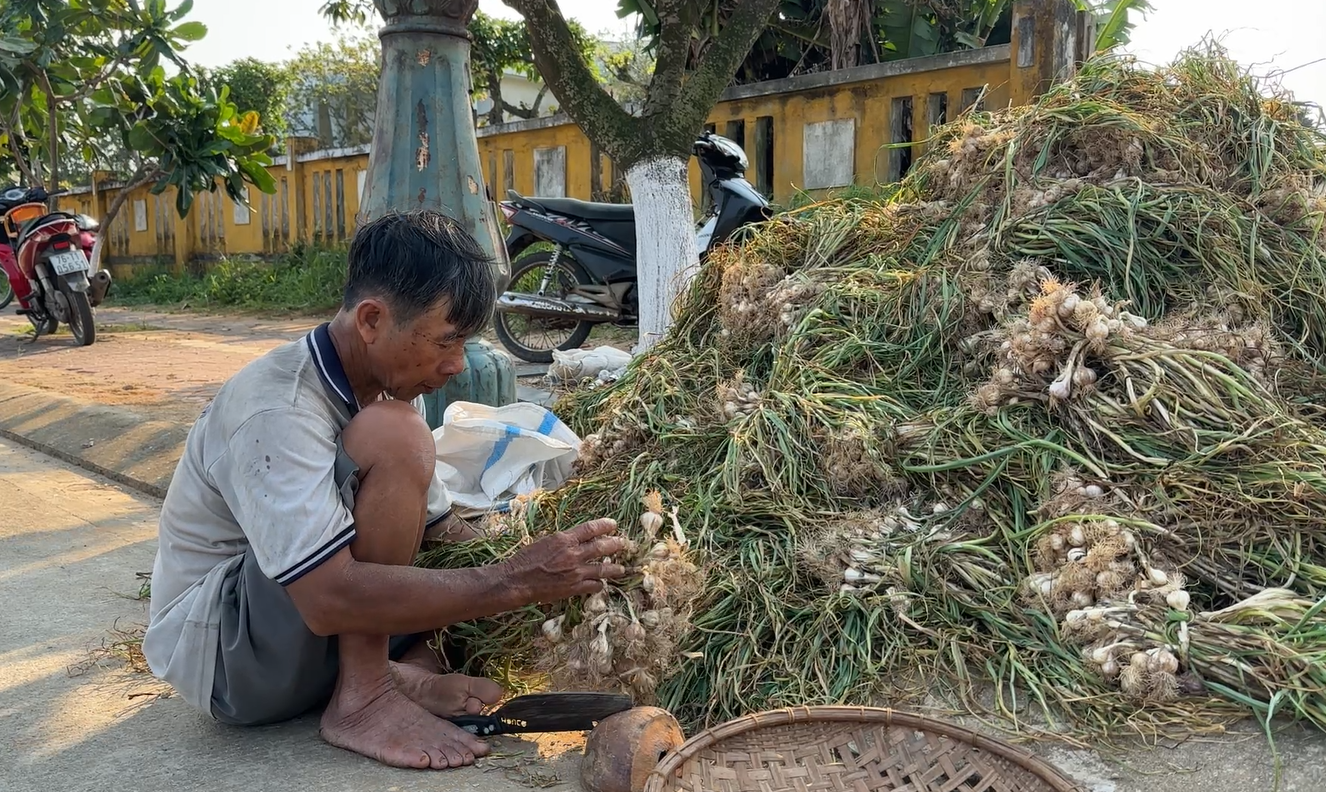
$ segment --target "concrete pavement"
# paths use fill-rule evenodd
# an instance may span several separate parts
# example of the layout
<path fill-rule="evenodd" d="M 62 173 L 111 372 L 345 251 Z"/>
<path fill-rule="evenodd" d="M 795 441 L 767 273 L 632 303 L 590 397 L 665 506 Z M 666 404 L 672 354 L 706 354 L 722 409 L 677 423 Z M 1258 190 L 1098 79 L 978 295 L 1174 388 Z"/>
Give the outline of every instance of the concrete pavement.
<path fill-rule="evenodd" d="M 564 735 L 539 744 L 509 739 L 498 741 L 484 768 L 436 773 L 392 770 L 320 742 L 315 718 L 253 730 L 230 729 L 200 718 L 148 675 L 128 671 L 121 661 L 97 651 L 114 639 L 113 631 L 139 627 L 146 621 L 146 602 L 134 599 L 141 583 L 135 573 L 150 571 L 154 555 L 158 502 L 22 447 L 0 440 L 0 744 L 0 790 L 7 792 L 185 792 L 189 790 L 316 790 L 366 792 L 386 790 L 515 792 L 557 777 L 575 782 L 577 742 Z M 544 754 L 546 762 L 521 757 L 522 751 Z"/>

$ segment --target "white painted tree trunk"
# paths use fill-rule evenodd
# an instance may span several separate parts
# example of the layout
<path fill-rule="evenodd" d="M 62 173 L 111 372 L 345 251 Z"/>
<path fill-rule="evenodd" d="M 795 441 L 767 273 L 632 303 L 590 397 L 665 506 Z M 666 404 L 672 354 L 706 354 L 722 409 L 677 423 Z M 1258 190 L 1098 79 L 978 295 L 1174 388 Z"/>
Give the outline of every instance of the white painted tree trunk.
<path fill-rule="evenodd" d="M 626 176 L 635 213 L 639 306 L 639 339 L 636 354 L 644 352 L 660 340 L 672 324 L 674 302 L 685 290 L 698 270 L 698 255 L 695 222 L 687 176 L 687 160 L 677 157 L 655 157 L 640 161 L 627 170 Z"/>

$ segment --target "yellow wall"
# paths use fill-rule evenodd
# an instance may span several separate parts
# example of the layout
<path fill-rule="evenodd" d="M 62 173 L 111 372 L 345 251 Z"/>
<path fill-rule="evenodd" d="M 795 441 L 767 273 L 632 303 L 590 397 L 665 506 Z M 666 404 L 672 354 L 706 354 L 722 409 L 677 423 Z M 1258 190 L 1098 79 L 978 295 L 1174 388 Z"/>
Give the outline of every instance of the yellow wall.
<path fill-rule="evenodd" d="M 1058 0 L 1018 0 L 1012 44 L 973 52 L 891 63 L 730 89 L 710 115 L 710 124 L 721 134 L 729 134 L 728 122 L 744 122 L 744 146 L 752 165 L 746 177 L 758 187 L 764 179 L 775 203 L 785 204 L 804 187 L 803 141 L 806 125 L 829 120 L 855 119 L 853 183 L 869 187 L 890 180 L 890 152 L 885 147 L 895 135 L 894 100 L 911 98 L 913 151 L 919 155 L 927 134 L 931 95 L 946 95 L 948 120 L 954 119 L 977 90 L 985 89 L 984 106 L 990 108 L 1030 102 L 1045 84 L 1045 58 L 1055 54 L 1051 25 Z M 309 139 L 290 139 L 287 147 L 291 154 L 269 170 L 278 187 L 273 196 L 251 189 L 249 207 L 238 209 L 222 190 L 199 195 L 185 220 L 176 215 L 174 189 L 156 197 L 141 187 L 126 201 L 106 234 L 104 259 L 116 270 L 147 261 L 173 264 L 177 269 L 225 256 L 280 254 L 297 242 L 336 244 L 352 236 L 359 207 L 359 177 L 368 167 L 367 151 L 312 151 Z M 564 195 L 584 200 L 594 198 L 590 162 L 592 146 L 577 126 L 563 117 L 482 128 L 477 142 L 490 193 L 500 201 L 511 187 L 523 194 L 535 194 L 535 158 L 537 150 L 565 147 Z M 62 196 L 61 207 L 100 217 L 118 192 L 109 186 L 94 195 L 89 189 Z M 772 175 L 761 162 L 755 136 L 760 122 L 773 131 Z M 689 177 L 697 208 L 701 201 L 698 167 L 692 158 Z M 602 156 L 599 189 L 611 189 L 612 164 Z"/>

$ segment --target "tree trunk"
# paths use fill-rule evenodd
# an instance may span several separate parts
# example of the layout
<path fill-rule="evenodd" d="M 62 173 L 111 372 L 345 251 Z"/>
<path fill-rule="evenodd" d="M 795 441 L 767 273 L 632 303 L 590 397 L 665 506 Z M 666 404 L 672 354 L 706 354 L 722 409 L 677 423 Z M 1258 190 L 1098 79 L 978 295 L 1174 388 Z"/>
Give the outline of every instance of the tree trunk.
<path fill-rule="evenodd" d="M 44 73 L 39 73 L 46 99 L 48 118 L 48 144 L 47 183 L 45 187 L 49 193 L 59 189 L 59 130 L 56 101 L 49 82 Z M 51 197 L 48 201 L 49 210 L 54 211 L 57 207 L 59 198 Z"/>
<path fill-rule="evenodd" d="M 677 297 L 683 294 L 699 267 L 695 224 L 687 174 L 687 161 L 679 157 L 664 156 L 642 159 L 628 168 L 626 176 L 635 208 L 639 309 L 639 342 L 635 352 L 639 354 L 646 351 L 660 340 L 672 323 L 672 311 Z"/>
<path fill-rule="evenodd" d="M 493 104 L 487 116 L 488 124 L 493 125 L 500 125 L 504 123 L 504 103 L 502 95 L 500 73 L 489 72 L 487 83 L 489 97 Z"/>

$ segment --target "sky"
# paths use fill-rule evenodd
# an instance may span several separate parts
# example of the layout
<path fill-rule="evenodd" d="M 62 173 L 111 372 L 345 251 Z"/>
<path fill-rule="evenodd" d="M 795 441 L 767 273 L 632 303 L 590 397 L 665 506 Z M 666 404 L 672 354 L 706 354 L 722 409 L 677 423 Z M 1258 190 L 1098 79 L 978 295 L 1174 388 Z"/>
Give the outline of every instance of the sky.
<path fill-rule="evenodd" d="M 1165 63 L 1181 50 L 1198 43 L 1206 34 L 1220 38 L 1236 60 L 1259 75 L 1276 78 L 1300 100 L 1326 105 L 1326 59 L 1326 49 L 1320 45 L 1326 26 L 1326 2 L 1318 0 L 1151 0 L 1154 10 L 1135 28 L 1129 51 L 1148 63 Z M 284 60 L 306 43 L 335 40 L 336 34 L 317 12 L 323 0 L 196 0 L 190 18 L 203 22 L 210 29 L 206 38 L 188 48 L 188 58 L 199 65 L 218 66 L 240 57 L 250 56 L 269 61 Z M 593 33 L 622 39 L 631 34 L 632 24 L 616 17 L 616 0 L 560 0 L 563 11 Z M 480 0 L 480 9 L 495 16 L 518 18 L 501 0 Z"/>

